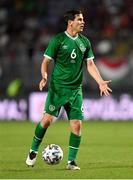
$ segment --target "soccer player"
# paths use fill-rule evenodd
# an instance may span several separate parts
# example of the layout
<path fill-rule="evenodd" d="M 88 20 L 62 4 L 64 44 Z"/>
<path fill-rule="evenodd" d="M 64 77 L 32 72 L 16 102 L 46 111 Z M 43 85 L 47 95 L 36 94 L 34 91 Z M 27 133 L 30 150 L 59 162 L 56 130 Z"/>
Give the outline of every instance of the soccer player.
<path fill-rule="evenodd" d="M 39 84 L 40 92 L 45 87 L 47 80 L 47 75 L 48 67 L 51 61 L 54 61 L 54 66 L 49 85 L 48 95 L 45 104 L 45 110 L 43 116 L 41 120 L 36 127 L 34 136 L 32 142 L 31 148 L 27 158 L 26 163 L 29 166 L 34 166 L 37 157 L 39 146 L 49 126 L 55 117 L 58 117 L 59 112 L 61 107 L 64 106 L 70 123 L 70 130 L 71 128 L 69 143 L 69 147 L 68 160 L 67 164 L 66 169 L 73 170 L 80 170 L 76 163 L 76 156 L 79 149 L 80 144 L 81 140 L 81 129 L 83 117 L 82 94 L 82 85 L 83 65 L 84 61 L 86 63 L 88 72 L 95 80 L 98 83 L 100 91 L 100 96 L 104 95 L 108 96 L 112 91 L 107 84 L 112 80 L 104 81 L 101 76 L 93 60 L 94 57 L 90 42 L 86 37 L 81 34 L 83 30 L 85 22 L 84 21 L 82 12 L 78 10 L 70 10 L 72 11 L 67 11 L 64 17 L 67 24 L 66 32 L 62 32 L 54 36 L 49 43 L 49 44 L 45 51 L 44 56 L 41 67 L 41 72 L 42 78 Z"/>

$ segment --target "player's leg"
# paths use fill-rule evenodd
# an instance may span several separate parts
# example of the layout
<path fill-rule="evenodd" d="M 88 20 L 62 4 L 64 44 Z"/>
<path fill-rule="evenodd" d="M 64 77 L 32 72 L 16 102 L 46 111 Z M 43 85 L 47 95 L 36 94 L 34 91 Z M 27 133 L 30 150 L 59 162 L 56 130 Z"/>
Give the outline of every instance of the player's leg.
<path fill-rule="evenodd" d="M 47 129 L 53 120 L 54 118 L 55 117 L 47 113 L 46 112 L 43 116 L 42 120 L 40 120 L 42 121 L 38 123 L 36 127 L 35 132 L 32 143 L 31 148 L 34 152 L 38 152 L 39 146 L 42 141 L 43 138 L 45 134 Z"/>
<path fill-rule="evenodd" d="M 68 160 L 67 169 L 74 170 L 79 170 L 80 168 L 75 164 L 76 159 L 80 144 L 81 140 L 81 131 L 83 115 L 82 104 L 82 91 L 79 87 L 79 89 L 73 91 L 72 96 L 70 99 L 69 103 L 66 104 L 65 107 L 68 117 L 68 118 L 70 121 L 70 129 L 71 129 L 69 141 L 69 145 Z"/>
<path fill-rule="evenodd" d="M 34 166 L 34 165 L 36 161 L 37 156 L 39 147 L 45 134 L 47 129 L 53 120 L 54 118 L 54 116 L 47 113 L 46 112 L 43 116 L 42 121 L 37 124 L 34 135 L 32 142 L 31 148 L 27 158 L 26 160 L 26 164 L 29 166 Z"/>
<path fill-rule="evenodd" d="M 60 105 L 58 105 L 59 99 L 61 99 L 59 95 L 57 95 L 57 93 L 54 88 L 49 87 L 48 95 L 46 100 L 45 107 L 45 112 L 41 121 L 36 127 L 34 136 L 32 142 L 31 149 L 28 155 L 26 162 L 27 165 L 32 166 L 35 164 L 36 159 L 38 151 L 40 144 L 41 143 L 44 136 L 47 130 L 47 129 L 51 123 L 54 119 L 54 118 L 58 116 L 60 109 Z"/>
<path fill-rule="evenodd" d="M 82 121 L 80 120 L 76 120 L 76 119 L 74 120 L 70 120 L 70 125 L 71 131 L 69 141 L 69 145 L 68 160 L 67 169 L 72 170 L 80 170 L 80 169 L 77 165 L 75 161 L 76 161 L 76 159 L 79 148 L 81 140 L 81 133 Z"/>

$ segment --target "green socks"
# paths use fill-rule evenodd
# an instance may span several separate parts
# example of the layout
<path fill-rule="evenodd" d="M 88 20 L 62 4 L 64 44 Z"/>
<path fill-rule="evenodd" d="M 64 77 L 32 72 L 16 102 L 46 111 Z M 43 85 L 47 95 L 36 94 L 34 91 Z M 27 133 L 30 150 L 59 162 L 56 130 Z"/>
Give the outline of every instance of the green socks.
<path fill-rule="evenodd" d="M 76 159 L 76 157 L 79 147 L 81 139 L 81 136 L 79 136 L 71 132 L 69 142 L 69 148 L 68 161 L 71 161 Z"/>
<path fill-rule="evenodd" d="M 37 125 L 35 130 L 35 134 L 32 141 L 32 145 L 31 148 L 32 150 L 37 152 L 40 144 L 41 143 L 44 136 L 46 132 L 47 128 L 43 128 L 39 122 L 38 125 Z"/>
<path fill-rule="evenodd" d="M 79 136 L 71 132 L 69 142 L 69 148 L 68 161 L 71 161 L 76 159 L 76 157 L 79 147 L 81 139 L 81 136 Z M 40 123 L 36 126 L 35 133 L 35 134 L 32 141 L 31 149 L 36 152 L 38 151 L 40 143 L 41 143 L 44 136 L 46 132 L 47 128 L 43 128 Z"/>

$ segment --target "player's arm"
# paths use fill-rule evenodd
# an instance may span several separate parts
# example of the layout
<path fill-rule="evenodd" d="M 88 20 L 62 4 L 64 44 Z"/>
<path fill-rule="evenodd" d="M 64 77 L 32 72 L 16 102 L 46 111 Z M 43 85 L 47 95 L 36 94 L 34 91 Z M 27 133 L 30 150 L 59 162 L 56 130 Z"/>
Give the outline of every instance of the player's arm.
<path fill-rule="evenodd" d="M 51 61 L 49 58 L 45 57 L 44 58 L 41 65 L 41 72 L 42 78 L 39 84 L 39 88 L 41 92 L 42 90 L 45 86 L 47 81 L 47 78 L 48 66 Z"/>
<path fill-rule="evenodd" d="M 87 60 L 87 69 L 89 73 L 95 80 L 98 84 L 99 85 L 100 93 L 101 97 L 103 94 L 107 96 L 111 93 L 109 92 L 113 92 L 112 91 L 108 86 L 108 83 L 112 82 L 110 81 L 112 80 L 105 81 L 103 80 L 98 69 L 95 64 L 93 60 Z"/>

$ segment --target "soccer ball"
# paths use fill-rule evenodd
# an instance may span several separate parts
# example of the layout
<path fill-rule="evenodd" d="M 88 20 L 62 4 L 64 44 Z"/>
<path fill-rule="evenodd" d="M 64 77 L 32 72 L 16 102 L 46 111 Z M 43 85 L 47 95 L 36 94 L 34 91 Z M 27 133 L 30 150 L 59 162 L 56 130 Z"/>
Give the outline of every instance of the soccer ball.
<path fill-rule="evenodd" d="M 47 145 L 43 150 L 42 153 L 42 157 L 44 161 L 45 162 L 50 165 L 52 165 L 59 164 L 60 162 L 63 158 L 63 152 L 60 146 L 55 144 L 51 144 Z"/>

